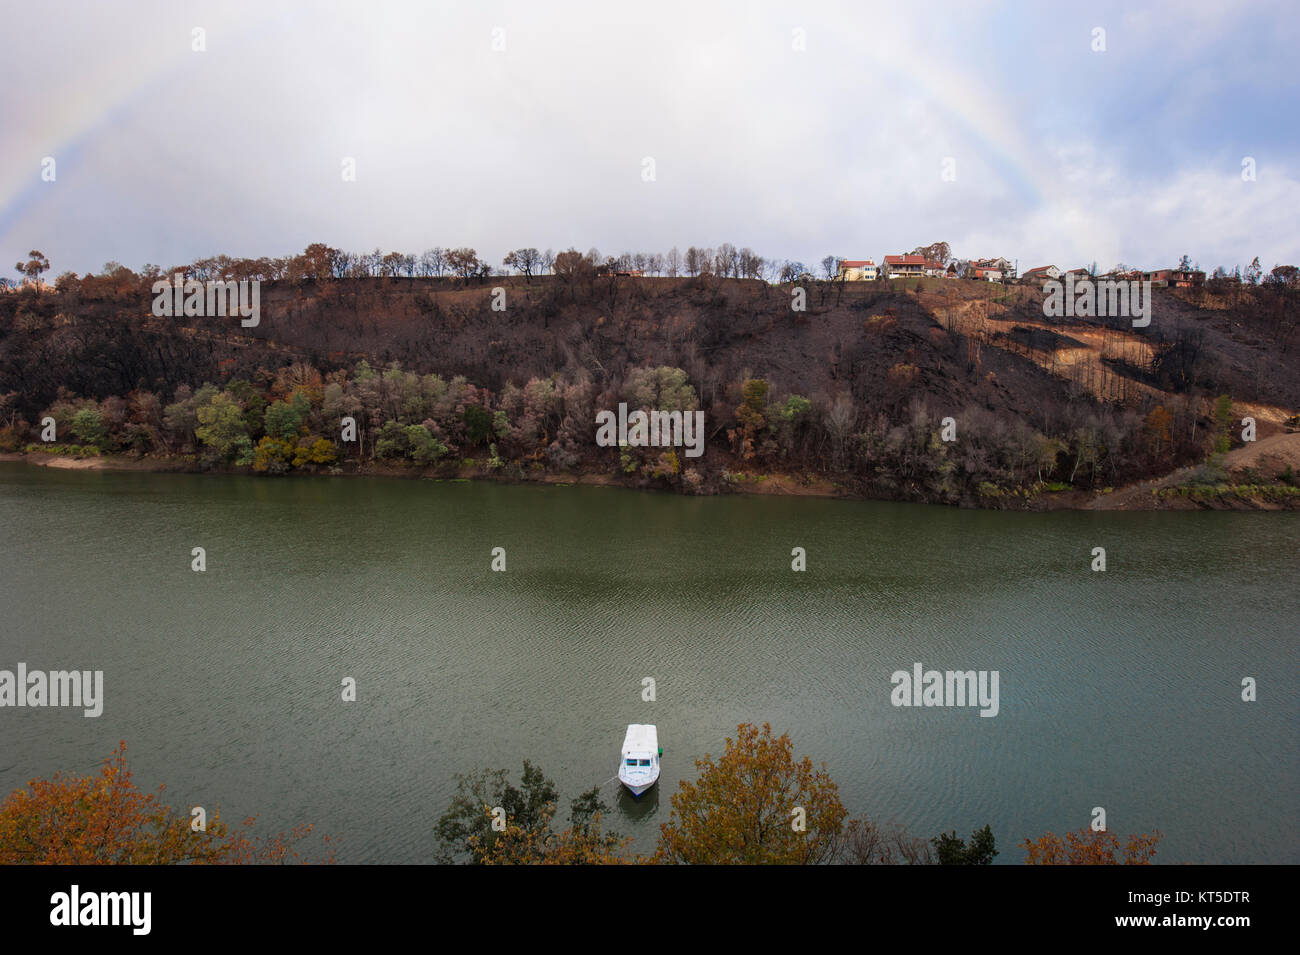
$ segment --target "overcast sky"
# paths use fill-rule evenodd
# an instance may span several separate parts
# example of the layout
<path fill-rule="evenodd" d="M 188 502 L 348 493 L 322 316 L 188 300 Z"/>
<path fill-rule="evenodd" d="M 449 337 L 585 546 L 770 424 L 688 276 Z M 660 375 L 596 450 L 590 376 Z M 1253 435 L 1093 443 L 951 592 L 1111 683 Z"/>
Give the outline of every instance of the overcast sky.
<path fill-rule="evenodd" d="M 1021 264 L 1170 266 L 1185 252 L 1205 266 L 1300 263 L 1299 8 L 1295 2 L 955 3 L 553 2 L 343 3 L 20 3 L 4 0 L 4 55 L 0 60 L 0 260 L 6 268 L 33 247 L 50 257 L 53 273 L 99 271 L 105 263 L 174 265 L 216 253 L 253 257 L 291 254 L 318 240 L 344 249 L 417 252 L 433 246 L 472 246 L 496 266 L 512 247 L 647 252 L 731 242 L 770 257 L 816 262 L 826 255 L 874 259 L 942 239 L 961 257 L 1004 255 Z M 356 180 L 343 181 L 343 157 L 355 159 Z M 195 27 L 205 30 L 206 52 L 192 50 Z M 1253 157 L 1256 179 L 1243 181 L 1243 158 Z M 44 158 L 53 157 L 55 181 L 42 180 Z M 1104 29 L 1105 52 L 1094 52 L 1096 27 Z"/>

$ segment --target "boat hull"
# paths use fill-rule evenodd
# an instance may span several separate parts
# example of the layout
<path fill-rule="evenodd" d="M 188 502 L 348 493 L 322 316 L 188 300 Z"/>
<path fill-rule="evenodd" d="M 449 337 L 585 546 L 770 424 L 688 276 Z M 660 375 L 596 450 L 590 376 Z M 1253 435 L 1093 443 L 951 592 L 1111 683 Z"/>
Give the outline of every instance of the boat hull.
<path fill-rule="evenodd" d="M 638 797 L 653 787 L 657 783 L 658 775 L 648 781 L 642 780 L 633 781 L 619 777 L 622 784 L 634 797 Z"/>

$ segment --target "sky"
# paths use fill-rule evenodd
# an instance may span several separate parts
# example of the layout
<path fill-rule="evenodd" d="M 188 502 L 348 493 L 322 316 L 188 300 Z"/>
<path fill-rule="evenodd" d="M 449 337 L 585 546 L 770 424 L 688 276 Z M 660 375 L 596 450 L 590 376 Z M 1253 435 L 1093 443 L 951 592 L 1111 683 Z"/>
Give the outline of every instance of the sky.
<path fill-rule="evenodd" d="M 729 242 L 767 257 L 815 263 L 827 255 L 876 259 L 942 240 L 961 258 L 1004 256 L 1021 265 L 1170 267 L 1185 253 L 1205 268 L 1300 263 L 1299 3 L 1284 2 L 1038 3 L 594 2 L 139 2 L 3 2 L 6 34 L 0 72 L 0 262 L 12 263 L 39 248 L 57 273 L 100 271 L 105 263 L 176 265 L 214 254 L 248 257 L 292 255 L 314 241 L 353 251 L 471 246 L 495 266 L 514 247 L 656 252 Z"/>

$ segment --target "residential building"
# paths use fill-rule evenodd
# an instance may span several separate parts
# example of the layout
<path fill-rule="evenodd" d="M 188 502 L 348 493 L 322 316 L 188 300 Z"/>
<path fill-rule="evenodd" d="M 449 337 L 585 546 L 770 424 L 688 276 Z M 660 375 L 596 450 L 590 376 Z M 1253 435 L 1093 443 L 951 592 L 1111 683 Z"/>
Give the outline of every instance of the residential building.
<path fill-rule="evenodd" d="M 1002 278 L 1012 280 L 1018 276 L 1015 264 L 1005 258 L 997 257 L 988 259 L 976 259 L 971 263 L 974 268 L 995 271 L 999 273 Z"/>
<path fill-rule="evenodd" d="M 885 277 L 890 279 L 901 278 L 922 277 L 925 273 L 926 259 L 921 255 L 914 255 L 884 256 L 884 269 Z"/>
<path fill-rule="evenodd" d="M 1020 278 L 1024 283 L 1035 284 L 1049 280 L 1057 280 L 1061 279 L 1063 273 L 1059 268 L 1054 265 L 1048 265 L 1032 268 L 1028 271 Z"/>
<path fill-rule="evenodd" d="M 843 281 L 874 281 L 877 277 L 877 267 L 871 259 L 865 260 L 840 260 L 838 278 Z"/>
<path fill-rule="evenodd" d="M 1144 274 L 1144 279 L 1152 282 L 1153 287 L 1171 287 L 1186 288 L 1199 287 L 1205 282 L 1205 273 L 1200 270 L 1181 270 L 1176 269 L 1164 269 Z"/>

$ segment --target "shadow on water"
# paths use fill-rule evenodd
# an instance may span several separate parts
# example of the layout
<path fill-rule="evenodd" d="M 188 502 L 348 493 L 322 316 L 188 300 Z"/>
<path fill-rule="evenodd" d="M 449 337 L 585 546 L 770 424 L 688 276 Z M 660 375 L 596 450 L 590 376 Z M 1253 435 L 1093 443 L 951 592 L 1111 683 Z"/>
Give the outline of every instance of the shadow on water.
<path fill-rule="evenodd" d="M 620 818 L 638 822 L 649 819 L 658 813 L 660 797 L 660 784 L 656 783 L 652 788 L 638 797 L 633 796 L 623 785 L 619 784 L 616 798 L 615 809 Z"/>

